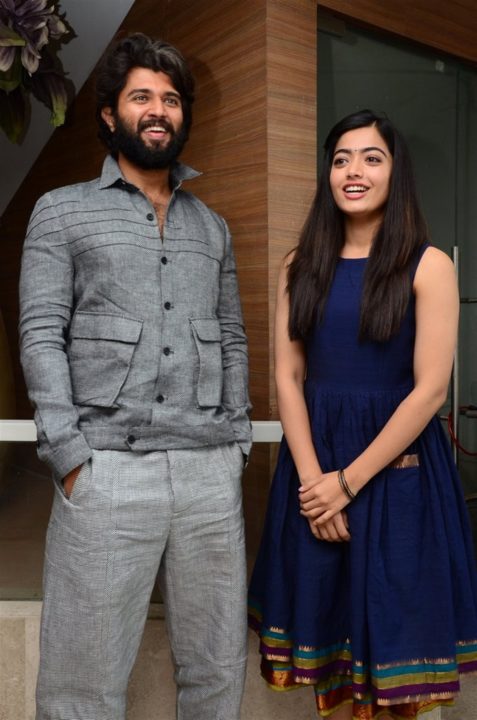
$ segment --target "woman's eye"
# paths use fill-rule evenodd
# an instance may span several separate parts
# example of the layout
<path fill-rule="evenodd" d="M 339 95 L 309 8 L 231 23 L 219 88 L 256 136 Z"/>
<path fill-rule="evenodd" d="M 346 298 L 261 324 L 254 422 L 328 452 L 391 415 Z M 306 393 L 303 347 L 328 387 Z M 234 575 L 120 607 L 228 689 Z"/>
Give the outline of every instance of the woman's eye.
<path fill-rule="evenodd" d="M 377 156 L 369 156 L 365 159 L 371 164 L 377 164 L 381 162 L 381 158 L 380 158 Z"/>
<path fill-rule="evenodd" d="M 336 159 L 335 157 L 333 164 L 335 167 L 339 167 L 344 165 L 346 162 L 346 158 L 342 157 L 337 157 Z"/>

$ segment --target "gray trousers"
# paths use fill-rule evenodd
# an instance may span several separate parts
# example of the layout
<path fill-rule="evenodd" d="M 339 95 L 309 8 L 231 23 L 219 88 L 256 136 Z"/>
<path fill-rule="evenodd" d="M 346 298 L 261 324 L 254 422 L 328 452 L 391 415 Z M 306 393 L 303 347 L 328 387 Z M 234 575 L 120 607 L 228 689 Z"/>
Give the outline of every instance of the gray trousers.
<path fill-rule="evenodd" d="M 236 443 L 210 448 L 143 453 L 96 451 L 79 473 L 71 497 L 67 499 L 58 480 L 47 537 L 41 640 L 40 667 L 37 690 L 37 720 L 124 720 L 128 679 L 135 660 L 145 624 L 151 592 L 158 572 L 175 670 L 178 720 L 239 720 L 246 661 L 246 580 L 241 488 L 242 454 Z"/>

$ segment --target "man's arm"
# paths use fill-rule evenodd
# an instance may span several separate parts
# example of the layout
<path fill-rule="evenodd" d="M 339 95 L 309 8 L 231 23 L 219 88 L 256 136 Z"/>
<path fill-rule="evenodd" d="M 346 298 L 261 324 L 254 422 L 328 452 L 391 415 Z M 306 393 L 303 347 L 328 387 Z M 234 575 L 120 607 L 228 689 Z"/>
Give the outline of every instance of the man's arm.
<path fill-rule="evenodd" d="M 21 360 L 30 400 L 35 408 L 35 420 L 37 428 L 39 457 L 50 465 L 59 478 L 63 478 L 73 469 L 84 463 L 91 455 L 91 450 L 78 426 L 78 414 L 73 404 L 70 374 L 66 351 L 66 341 L 73 304 L 73 287 L 74 273 L 72 259 L 57 215 L 48 195 L 44 195 L 37 203 L 31 217 L 23 252 L 20 286 L 20 334 Z"/>
<path fill-rule="evenodd" d="M 252 431 L 249 415 L 251 408 L 248 391 L 248 356 L 247 341 L 244 329 L 239 294 L 235 261 L 230 233 L 224 220 L 225 252 L 221 270 L 219 304 L 217 312 L 221 330 L 222 358 L 224 376 L 223 389 L 223 404 L 229 415 L 234 431 L 236 439 L 240 446 L 244 455 L 248 456 L 252 442 Z"/>

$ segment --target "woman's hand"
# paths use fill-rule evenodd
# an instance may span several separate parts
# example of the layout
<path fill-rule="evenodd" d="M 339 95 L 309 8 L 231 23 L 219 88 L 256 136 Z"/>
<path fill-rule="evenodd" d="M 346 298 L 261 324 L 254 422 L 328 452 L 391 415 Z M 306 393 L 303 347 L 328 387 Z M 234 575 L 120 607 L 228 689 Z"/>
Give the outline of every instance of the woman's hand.
<path fill-rule="evenodd" d="M 315 521 L 308 519 L 309 526 L 312 533 L 317 539 L 332 542 L 345 542 L 349 541 L 351 537 L 349 532 L 348 519 L 345 511 L 339 511 L 332 519 L 321 525 L 317 525 Z"/>
<path fill-rule="evenodd" d="M 302 485 L 299 489 L 300 509 L 301 514 L 313 521 L 316 526 L 321 528 L 345 507 L 349 504 L 350 500 L 341 487 L 338 479 L 338 475 L 337 471 L 321 474 L 313 484 Z"/>

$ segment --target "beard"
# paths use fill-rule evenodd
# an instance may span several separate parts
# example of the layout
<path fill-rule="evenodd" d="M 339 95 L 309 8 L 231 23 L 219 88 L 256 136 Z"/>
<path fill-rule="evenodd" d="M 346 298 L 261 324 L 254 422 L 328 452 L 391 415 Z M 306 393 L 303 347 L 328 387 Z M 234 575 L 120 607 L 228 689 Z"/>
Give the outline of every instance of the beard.
<path fill-rule="evenodd" d="M 157 125 L 159 121 L 145 121 L 139 125 L 137 131 L 131 130 L 115 112 L 115 130 L 112 134 L 111 141 L 111 152 L 115 158 L 120 153 L 126 157 L 131 163 L 144 170 L 168 169 L 178 158 L 187 140 L 187 132 L 183 123 L 177 131 L 166 120 L 161 120 L 160 124 L 165 127 L 171 138 L 168 144 L 164 147 L 154 144 L 146 145 L 141 137 L 140 133 L 148 127 L 153 125 Z"/>

